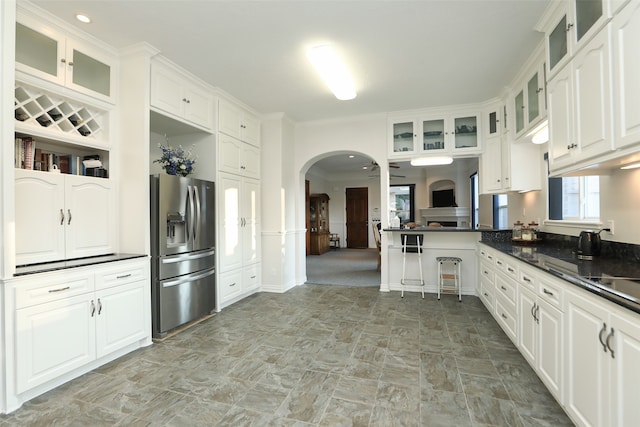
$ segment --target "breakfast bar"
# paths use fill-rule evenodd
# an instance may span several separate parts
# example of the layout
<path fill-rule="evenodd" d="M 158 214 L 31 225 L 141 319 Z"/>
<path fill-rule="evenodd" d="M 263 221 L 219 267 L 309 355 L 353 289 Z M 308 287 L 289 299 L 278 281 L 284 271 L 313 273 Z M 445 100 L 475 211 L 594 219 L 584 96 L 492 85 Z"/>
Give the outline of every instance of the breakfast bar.
<path fill-rule="evenodd" d="M 461 281 L 462 295 L 476 295 L 477 280 L 477 261 L 476 252 L 477 244 L 481 238 L 481 230 L 462 227 L 416 227 L 414 228 L 386 228 L 382 230 L 382 256 L 386 257 L 388 268 L 388 285 L 381 285 L 381 291 L 401 291 L 402 267 L 403 262 L 402 241 L 402 234 L 418 234 L 423 236 L 423 250 L 421 263 L 424 280 L 424 292 L 437 294 L 437 257 L 457 257 L 461 259 Z M 418 269 L 417 254 L 411 254 L 406 260 L 406 277 L 419 277 L 420 273 Z M 417 285 L 405 285 L 405 292 L 421 292 L 421 287 Z"/>

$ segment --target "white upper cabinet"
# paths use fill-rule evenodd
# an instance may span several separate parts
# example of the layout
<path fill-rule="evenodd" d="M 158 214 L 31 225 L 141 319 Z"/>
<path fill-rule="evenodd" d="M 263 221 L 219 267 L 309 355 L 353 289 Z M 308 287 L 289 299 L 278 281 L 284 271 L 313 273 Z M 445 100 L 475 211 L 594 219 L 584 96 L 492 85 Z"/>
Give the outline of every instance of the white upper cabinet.
<path fill-rule="evenodd" d="M 640 142 L 640 92 L 640 55 L 638 55 L 638 46 L 640 42 L 640 2 L 632 1 L 612 20 L 613 34 L 613 79 L 615 83 L 614 107 L 615 111 L 615 141 L 616 149 Z"/>
<path fill-rule="evenodd" d="M 219 104 L 219 131 L 245 142 L 260 148 L 260 122 L 254 115 L 224 100 L 220 99 Z"/>
<path fill-rule="evenodd" d="M 451 114 L 425 115 L 421 117 L 393 118 L 389 119 L 389 156 L 396 158 L 408 158 L 415 154 L 432 155 L 448 154 L 449 155 L 479 153 L 481 148 L 480 127 L 480 115 L 476 112 L 461 112 Z"/>
<path fill-rule="evenodd" d="M 570 64 L 554 76 L 549 83 L 548 92 L 550 139 L 550 169 L 555 172 L 560 168 L 576 164 L 612 150 L 613 137 L 612 130 L 612 86 L 610 72 L 610 25 L 594 37 L 573 59 Z"/>
<path fill-rule="evenodd" d="M 547 111 L 546 70 L 545 68 L 543 43 L 534 52 L 521 71 L 513 84 L 513 91 L 509 101 L 509 111 L 511 112 L 509 125 L 512 130 L 512 137 L 515 141 L 526 135 L 546 117 Z"/>
<path fill-rule="evenodd" d="M 91 42 L 67 35 L 34 19 L 19 12 L 16 27 L 16 67 L 18 71 L 104 101 L 115 103 L 117 67 L 117 58 L 115 54 L 101 46 L 96 46 Z"/>
<path fill-rule="evenodd" d="M 181 70 L 162 59 L 156 59 L 152 62 L 151 75 L 151 105 L 156 111 L 207 131 L 212 132 L 214 128 L 214 96 L 210 89 L 196 82 Z"/>
<path fill-rule="evenodd" d="M 548 51 L 547 64 L 550 78 L 561 68 L 607 23 L 611 16 L 611 0 L 573 0 L 569 2 L 559 2 L 558 7 L 553 20 L 546 33 Z"/>

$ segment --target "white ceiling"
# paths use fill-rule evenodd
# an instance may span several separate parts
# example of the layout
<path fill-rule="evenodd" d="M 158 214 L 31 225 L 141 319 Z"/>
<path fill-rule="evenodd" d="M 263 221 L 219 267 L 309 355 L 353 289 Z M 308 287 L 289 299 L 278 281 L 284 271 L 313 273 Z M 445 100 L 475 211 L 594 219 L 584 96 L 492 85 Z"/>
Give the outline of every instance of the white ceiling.
<path fill-rule="evenodd" d="M 284 112 L 296 122 L 484 101 L 497 95 L 511 80 L 543 36 L 533 28 L 551 0 L 304 1 L 126 0 L 36 0 L 32 2 L 119 49 L 144 40 L 159 49 L 164 55 L 214 86 L 221 88 L 262 113 Z M 330 42 L 336 45 L 352 71 L 358 92 L 357 99 L 339 102 L 324 86 L 305 58 L 305 48 L 320 42 Z M 79 12 L 89 15 L 94 20 L 90 25 L 79 24 L 73 17 Z"/>

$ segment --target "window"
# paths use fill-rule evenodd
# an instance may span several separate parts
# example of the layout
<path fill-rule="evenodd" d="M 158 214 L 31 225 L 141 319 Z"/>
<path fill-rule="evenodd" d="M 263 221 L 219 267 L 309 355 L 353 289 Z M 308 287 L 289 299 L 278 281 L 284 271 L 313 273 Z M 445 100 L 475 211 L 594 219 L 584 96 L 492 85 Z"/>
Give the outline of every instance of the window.
<path fill-rule="evenodd" d="M 508 198 L 506 194 L 499 195 L 493 195 L 493 225 L 494 229 L 504 229 L 509 228 L 508 223 Z"/>
<path fill-rule="evenodd" d="M 599 176 L 582 176 L 577 177 L 549 178 L 549 219 L 555 220 L 592 221 L 599 221 L 600 217 L 600 201 Z"/>
<path fill-rule="evenodd" d="M 414 196 L 415 184 L 406 184 L 402 185 L 391 185 L 389 191 L 390 214 L 390 218 L 398 216 L 402 225 L 408 222 L 415 222 L 414 203 Z"/>

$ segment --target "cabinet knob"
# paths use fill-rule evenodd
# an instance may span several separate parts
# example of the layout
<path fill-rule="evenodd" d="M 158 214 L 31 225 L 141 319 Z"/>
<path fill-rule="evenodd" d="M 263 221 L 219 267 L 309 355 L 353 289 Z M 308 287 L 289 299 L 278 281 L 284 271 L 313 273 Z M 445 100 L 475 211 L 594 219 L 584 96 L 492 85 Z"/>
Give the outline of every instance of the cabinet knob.
<path fill-rule="evenodd" d="M 539 93 L 543 91 L 543 88 L 538 88 L 537 90 L 536 88 L 536 93 Z"/>
<path fill-rule="evenodd" d="M 60 59 L 61 63 L 66 63 L 66 59 L 64 58 L 62 58 Z"/>
<path fill-rule="evenodd" d="M 69 62 L 68 64 L 69 66 L 73 66 L 75 64 L 73 62 Z"/>
<path fill-rule="evenodd" d="M 567 32 L 571 30 L 573 28 L 574 24 L 570 23 L 569 23 L 566 28 L 566 30 Z"/>

